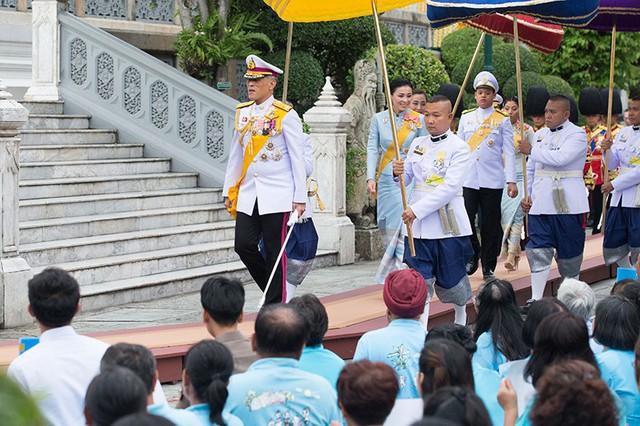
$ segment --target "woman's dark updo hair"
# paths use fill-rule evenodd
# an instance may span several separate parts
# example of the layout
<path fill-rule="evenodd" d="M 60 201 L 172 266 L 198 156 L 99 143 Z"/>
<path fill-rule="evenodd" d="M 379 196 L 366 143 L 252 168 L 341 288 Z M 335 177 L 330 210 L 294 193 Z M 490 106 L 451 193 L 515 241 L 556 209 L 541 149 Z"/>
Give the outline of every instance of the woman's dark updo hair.
<path fill-rule="evenodd" d="M 555 298 L 550 297 L 547 297 L 534 301 L 530 309 L 523 326 L 522 333 L 523 341 L 531 351 L 533 349 L 536 330 L 542 321 L 547 317 L 552 314 L 560 312 L 567 312 L 565 305 Z"/>
<path fill-rule="evenodd" d="M 396 78 L 390 82 L 390 91 L 392 96 L 398 88 L 408 86 L 413 91 L 414 88 L 410 80 L 403 78 Z"/>
<path fill-rule="evenodd" d="M 438 339 L 445 339 L 459 344 L 472 356 L 477 350 L 477 345 L 473 337 L 473 333 L 469 327 L 453 323 L 445 323 L 432 328 L 426 336 L 425 343 Z"/>
<path fill-rule="evenodd" d="M 222 417 L 222 412 L 228 396 L 227 384 L 234 368 L 233 359 L 229 350 L 222 344 L 213 340 L 202 340 L 190 348 L 185 357 L 185 371 L 188 376 L 197 397 L 202 403 L 208 403 L 210 410 L 210 421 L 221 426 L 227 426 Z"/>
<path fill-rule="evenodd" d="M 433 416 L 453 421 L 464 426 L 491 426 L 492 422 L 489 414 L 483 402 L 473 391 L 460 387 L 445 387 L 438 390 L 433 394 L 425 398 L 424 410 L 423 415 L 428 418 Z"/>
<path fill-rule="evenodd" d="M 440 388 L 448 386 L 457 386 L 464 387 L 472 391 L 474 390 L 474 381 L 470 353 L 459 344 L 449 340 L 435 338 L 427 341 L 419 359 L 419 370 L 424 376 L 422 382 L 421 391 L 423 396 L 427 396 Z"/>
<path fill-rule="evenodd" d="M 518 97 L 514 95 L 514 96 L 509 97 L 508 99 L 504 100 L 504 104 L 505 106 L 507 102 L 513 102 L 517 105 L 519 106 L 519 101 Z"/>

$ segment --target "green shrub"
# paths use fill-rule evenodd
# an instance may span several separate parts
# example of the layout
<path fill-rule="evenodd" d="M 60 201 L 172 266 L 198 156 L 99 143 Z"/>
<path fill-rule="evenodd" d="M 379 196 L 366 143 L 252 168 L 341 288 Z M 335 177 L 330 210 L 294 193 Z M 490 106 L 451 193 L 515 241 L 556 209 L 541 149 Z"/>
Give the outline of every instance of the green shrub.
<path fill-rule="evenodd" d="M 505 44 L 495 47 L 493 51 L 493 58 L 494 74 L 497 79 L 500 86 L 506 83 L 510 78 L 516 74 L 515 49 L 514 45 L 512 44 Z M 520 65 L 523 72 L 528 71 L 540 73 L 540 64 L 537 57 L 526 47 L 521 45 L 520 49 Z"/>
<path fill-rule="evenodd" d="M 526 99 L 528 91 L 531 86 L 545 86 L 545 81 L 541 75 L 535 72 L 530 71 L 526 71 L 522 73 L 522 83 L 523 101 L 520 103 L 526 105 Z M 507 99 L 513 96 L 517 96 L 517 79 L 514 74 L 511 78 L 509 78 L 504 86 L 501 90 L 504 99 Z"/>
<path fill-rule="evenodd" d="M 545 83 L 545 86 L 550 94 L 558 94 L 565 95 L 574 96 L 573 90 L 569 83 L 560 77 L 552 75 L 543 75 L 542 77 Z"/>
<path fill-rule="evenodd" d="M 292 51 L 291 57 L 287 100 L 291 102 L 300 116 L 313 106 L 319 94 L 324 82 L 323 70 L 319 62 L 314 56 L 307 52 L 301 51 Z M 286 52 L 280 51 L 263 57 L 265 60 L 284 70 Z M 274 94 L 277 99 L 281 99 L 283 87 L 284 78 L 279 78 Z"/>
<path fill-rule="evenodd" d="M 451 80 L 457 85 L 461 86 L 467 71 L 470 63 L 473 56 L 473 52 L 461 60 L 455 67 L 451 73 Z M 480 53 L 477 58 L 475 62 L 474 67 L 464 91 L 471 93 L 473 92 L 473 82 L 476 75 L 483 70 L 484 64 L 484 54 Z"/>
<path fill-rule="evenodd" d="M 481 32 L 471 28 L 463 28 L 447 35 L 443 40 L 441 44 L 441 50 L 442 60 L 449 72 L 452 73 L 454 68 L 464 59 L 468 56 L 473 54 L 477 45 Z M 505 43 L 499 38 L 493 37 L 493 48 Z"/>
<path fill-rule="evenodd" d="M 444 65 L 430 52 L 424 49 L 407 45 L 388 45 L 385 49 L 388 75 L 390 81 L 396 78 L 405 78 L 410 80 L 415 87 L 424 90 L 428 96 L 432 96 L 438 89 L 441 84 L 449 82 L 449 78 L 446 72 Z M 365 56 L 366 59 L 373 60 L 375 56 L 376 48 L 371 48 Z"/>

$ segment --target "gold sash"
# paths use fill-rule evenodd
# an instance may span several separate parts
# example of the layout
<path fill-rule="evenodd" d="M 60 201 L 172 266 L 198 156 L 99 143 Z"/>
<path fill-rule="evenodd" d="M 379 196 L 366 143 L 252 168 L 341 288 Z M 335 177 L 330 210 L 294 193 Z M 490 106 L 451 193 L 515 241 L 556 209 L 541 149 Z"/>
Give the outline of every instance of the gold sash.
<path fill-rule="evenodd" d="M 246 146 L 244 150 L 242 170 L 240 177 L 234 186 L 229 188 L 228 197 L 231 202 L 231 206 L 228 210 L 229 214 L 235 219 L 237 215 L 237 204 L 240 187 L 246 175 L 248 169 L 254 159 L 263 148 L 270 136 L 271 135 L 252 135 L 250 142 Z M 274 109 L 273 115 L 271 116 L 276 122 L 276 130 L 279 134 L 281 128 L 284 115 L 280 114 L 280 109 Z M 240 134 L 238 142 L 242 145 L 243 137 L 250 129 L 254 121 L 252 117 L 247 124 L 240 129 L 238 129 Z M 236 118 L 236 125 L 238 120 Z"/>
<path fill-rule="evenodd" d="M 393 140 L 383 155 L 383 156 L 378 167 L 375 180 L 377 183 L 385 167 L 392 162 L 395 156 L 395 148 Z M 411 123 L 407 120 L 405 120 L 403 125 L 397 132 L 397 136 L 399 147 L 398 149 L 400 150 L 410 133 L 417 129 L 410 127 Z M 420 114 L 413 111 L 409 111 L 409 115 L 413 117 L 420 117 Z"/>
<path fill-rule="evenodd" d="M 478 127 L 470 139 L 469 138 L 468 144 L 470 147 L 470 151 L 473 152 L 484 140 L 491 132 L 493 129 L 497 128 L 505 117 L 503 114 L 495 110 L 487 119 L 485 119 L 481 126 Z M 490 124 L 492 121 L 496 121 L 496 125 L 492 127 Z"/>

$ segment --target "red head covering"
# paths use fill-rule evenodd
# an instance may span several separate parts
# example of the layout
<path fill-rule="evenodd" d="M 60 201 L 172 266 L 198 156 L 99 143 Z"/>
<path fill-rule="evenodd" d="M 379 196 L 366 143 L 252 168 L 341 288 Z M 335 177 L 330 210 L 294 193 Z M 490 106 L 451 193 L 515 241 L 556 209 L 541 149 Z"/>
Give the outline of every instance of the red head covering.
<path fill-rule="evenodd" d="M 410 318 L 418 316 L 423 312 L 427 298 L 428 292 L 427 285 L 423 277 L 417 271 L 409 269 L 393 271 L 386 276 L 383 292 L 383 299 L 389 311 L 401 318 Z"/>

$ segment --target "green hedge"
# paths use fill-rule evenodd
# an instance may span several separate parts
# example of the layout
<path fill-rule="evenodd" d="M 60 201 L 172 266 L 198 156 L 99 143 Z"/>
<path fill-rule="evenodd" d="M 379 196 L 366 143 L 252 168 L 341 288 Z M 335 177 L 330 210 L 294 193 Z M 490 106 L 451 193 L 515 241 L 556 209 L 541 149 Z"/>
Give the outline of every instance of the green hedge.
<path fill-rule="evenodd" d="M 558 94 L 565 95 L 574 96 L 573 90 L 569 83 L 560 77 L 552 75 L 543 75 L 542 77 L 545 83 L 545 86 L 551 95 Z"/>
<path fill-rule="evenodd" d="M 300 116 L 313 106 L 319 94 L 324 82 L 323 70 L 319 62 L 314 56 L 307 52 L 301 51 L 292 51 L 291 57 L 287 100 L 291 102 Z M 276 53 L 265 55 L 264 59 L 284 70 L 285 66 L 285 52 L 280 51 Z M 281 99 L 283 86 L 283 78 L 279 78 L 274 94 L 277 99 Z"/>
<path fill-rule="evenodd" d="M 522 73 L 522 85 L 523 99 L 520 105 L 526 105 L 526 99 L 528 91 L 531 86 L 545 86 L 545 82 L 542 76 L 535 72 L 530 71 L 526 71 Z M 510 78 L 509 78 L 504 86 L 501 90 L 504 99 L 508 99 L 508 98 L 513 96 L 517 96 L 517 80 L 515 74 Z"/>
<path fill-rule="evenodd" d="M 451 72 L 451 80 L 457 85 L 461 86 L 467 71 L 470 63 L 474 53 L 469 54 L 459 62 Z M 483 70 L 484 64 L 484 54 L 480 53 L 477 58 L 474 67 L 467 84 L 465 87 L 465 91 L 470 93 L 474 91 L 473 88 L 473 82 L 476 75 Z"/>
<path fill-rule="evenodd" d="M 424 49 L 407 45 L 387 45 L 385 51 L 388 74 L 390 81 L 396 78 L 405 78 L 410 80 L 415 87 L 424 90 L 428 96 L 432 96 L 437 91 L 441 84 L 450 82 L 444 66 L 432 53 Z M 369 50 L 365 56 L 366 59 L 373 60 L 375 56 L 376 48 Z"/>
<path fill-rule="evenodd" d="M 494 48 L 493 53 L 493 58 L 494 74 L 498 80 L 500 86 L 504 85 L 510 78 L 516 75 L 515 48 L 513 44 L 504 44 Z M 538 58 L 527 48 L 521 45 L 520 50 L 520 61 L 521 71 L 526 72 L 534 72 L 539 74 L 541 68 Z"/>
<path fill-rule="evenodd" d="M 454 69 L 461 61 L 474 52 L 481 34 L 480 31 L 470 28 L 463 28 L 447 35 L 443 40 L 441 44 L 441 50 L 442 60 L 449 72 L 452 73 Z M 493 37 L 493 46 L 494 48 L 505 43 L 501 39 Z"/>

